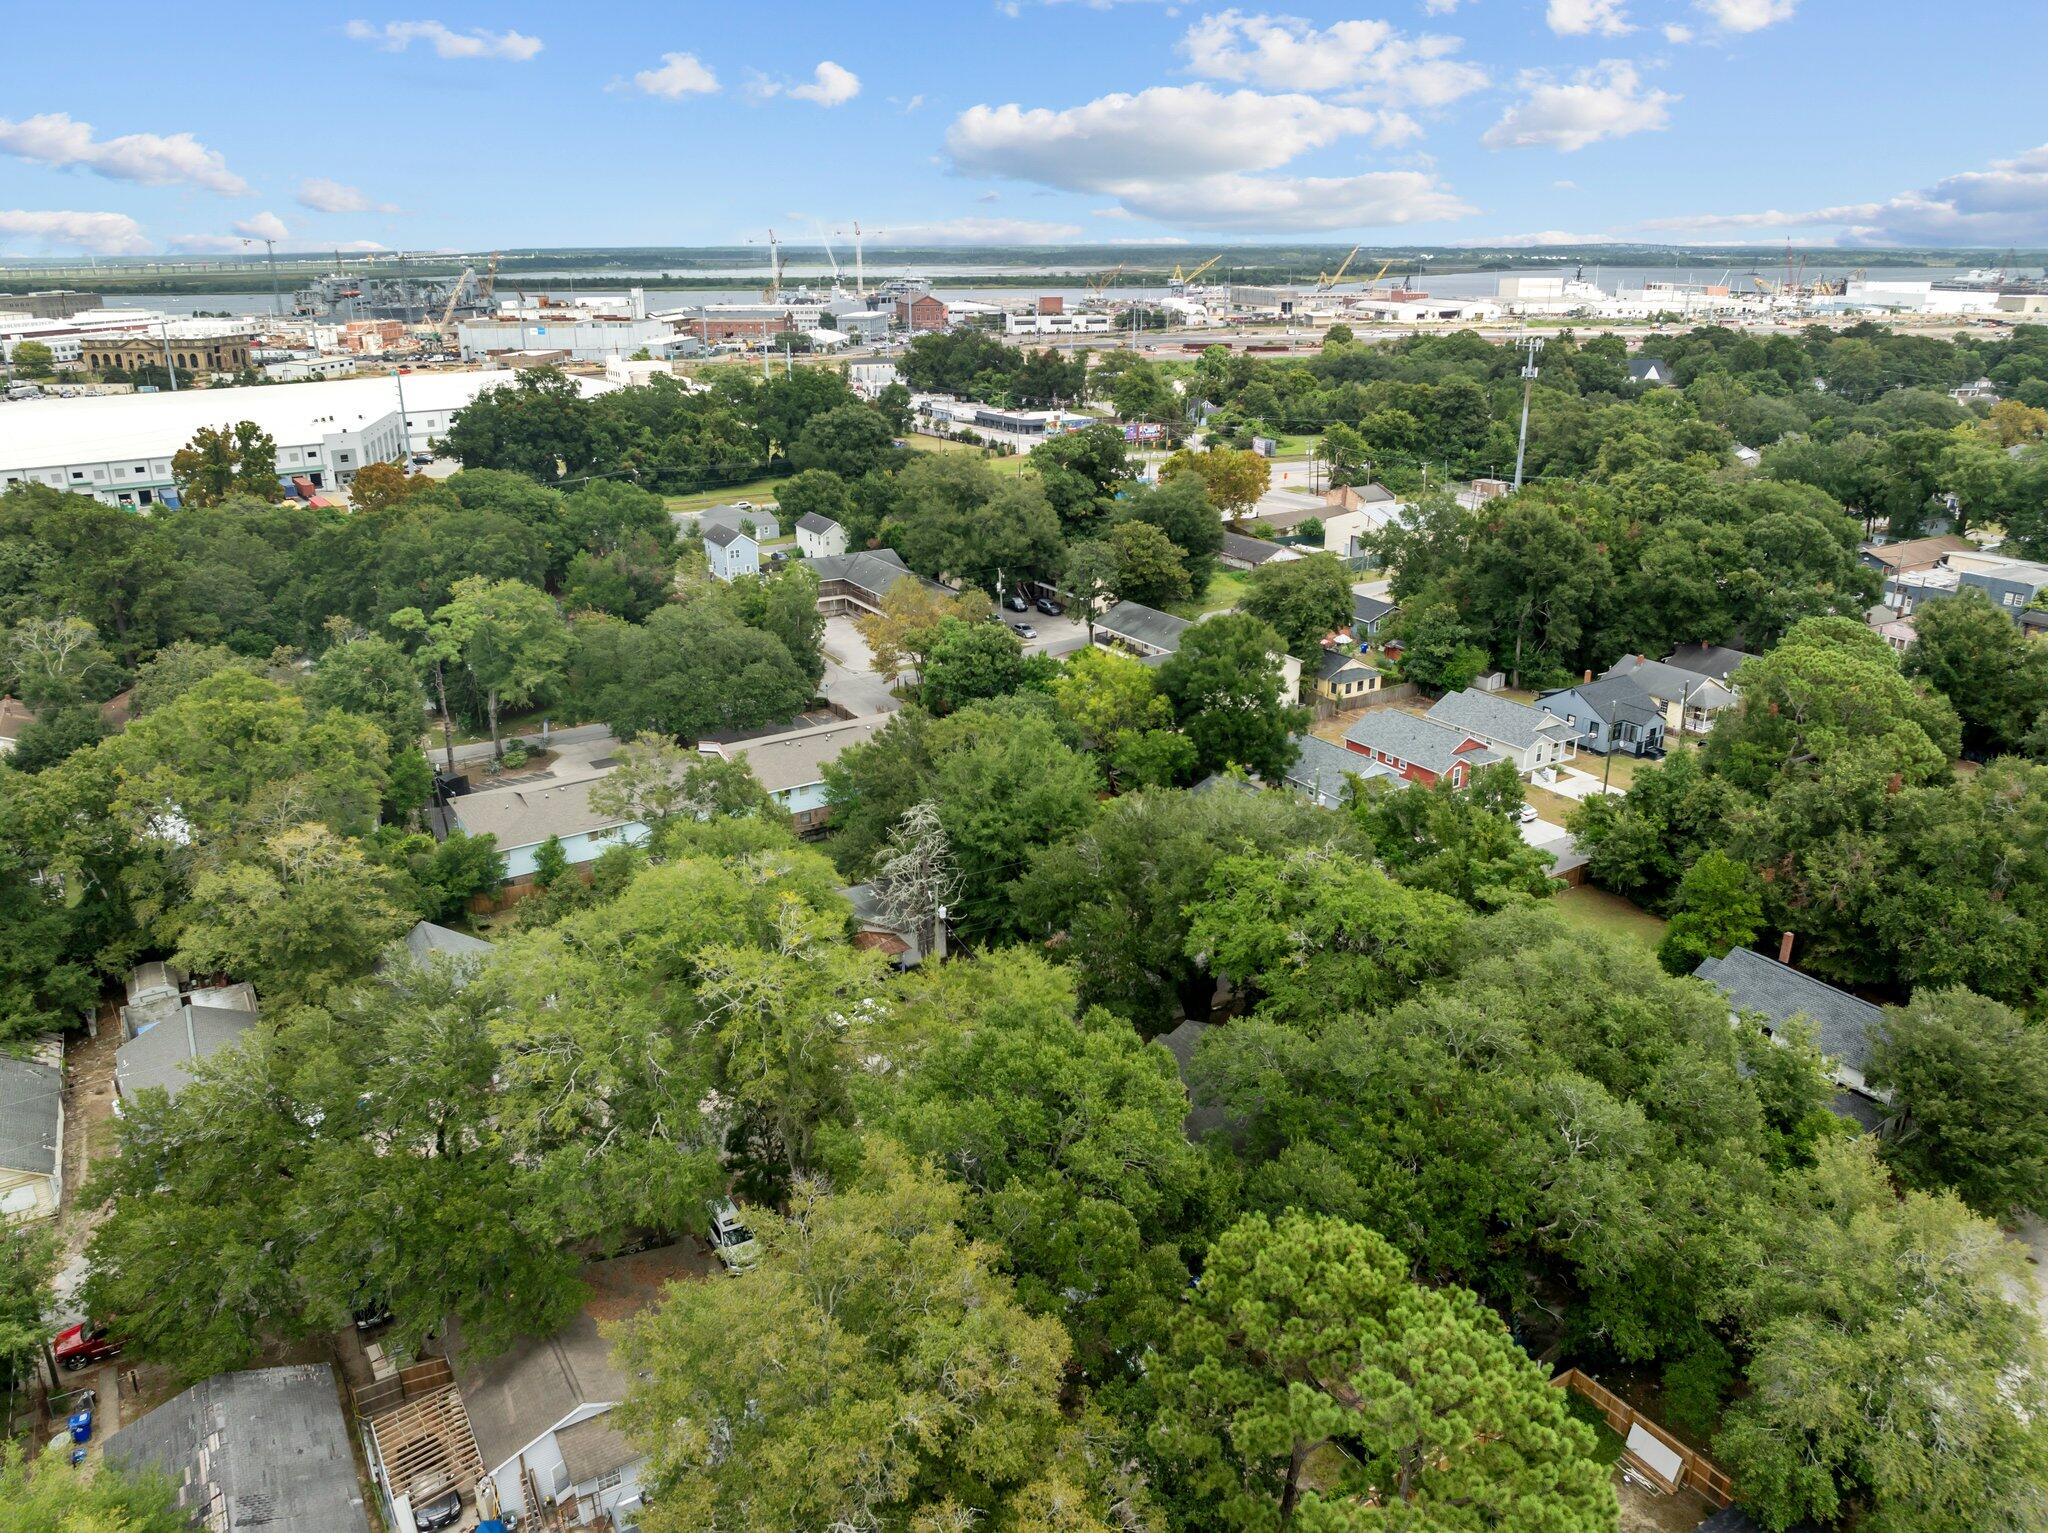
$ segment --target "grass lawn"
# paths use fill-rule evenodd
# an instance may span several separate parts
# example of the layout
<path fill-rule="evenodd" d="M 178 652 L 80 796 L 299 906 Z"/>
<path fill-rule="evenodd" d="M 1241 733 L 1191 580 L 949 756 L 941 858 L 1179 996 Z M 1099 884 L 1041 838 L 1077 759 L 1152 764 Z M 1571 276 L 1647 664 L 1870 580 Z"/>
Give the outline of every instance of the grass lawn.
<path fill-rule="evenodd" d="M 1170 605 L 1165 609 L 1173 615 L 1191 620 L 1236 607 L 1249 590 L 1242 572 L 1218 569 L 1213 575 L 1206 592 L 1202 597 Z"/>
<path fill-rule="evenodd" d="M 1595 1462 L 1604 1466 L 1611 1466 L 1619 1460 L 1625 1449 L 1625 1441 L 1609 1424 L 1598 1408 L 1588 1399 L 1574 1392 L 1567 1392 L 1567 1408 L 1571 1415 L 1594 1430 L 1597 1440 L 1593 1456 Z"/>
<path fill-rule="evenodd" d="M 977 444 L 919 434 L 913 434 L 905 439 L 911 450 L 934 453 L 972 454 L 983 456 L 992 472 L 1005 477 L 1016 477 L 1023 473 L 1029 462 L 1029 454 L 991 455 L 987 449 Z"/>
<path fill-rule="evenodd" d="M 1661 940 L 1666 924 L 1664 920 L 1615 895 L 1588 885 L 1567 889 L 1553 899 L 1552 906 L 1567 923 L 1579 929 L 1628 938 L 1653 951 Z"/>
<path fill-rule="evenodd" d="M 735 484 L 721 488 L 682 495 L 667 495 L 662 498 L 670 511 L 695 511 L 729 503 L 738 499 L 752 500 L 757 504 L 775 500 L 780 489 L 789 476 L 779 475 Z"/>

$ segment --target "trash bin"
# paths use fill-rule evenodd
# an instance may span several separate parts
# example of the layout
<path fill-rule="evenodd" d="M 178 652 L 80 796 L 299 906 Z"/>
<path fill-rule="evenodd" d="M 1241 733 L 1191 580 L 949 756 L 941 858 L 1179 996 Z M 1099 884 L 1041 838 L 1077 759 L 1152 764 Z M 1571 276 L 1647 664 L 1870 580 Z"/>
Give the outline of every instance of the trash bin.
<path fill-rule="evenodd" d="M 92 1436 L 93 1414 L 89 1407 L 75 1412 L 69 1417 L 68 1424 L 71 1440 L 77 1444 L 87 1443 Z"/>

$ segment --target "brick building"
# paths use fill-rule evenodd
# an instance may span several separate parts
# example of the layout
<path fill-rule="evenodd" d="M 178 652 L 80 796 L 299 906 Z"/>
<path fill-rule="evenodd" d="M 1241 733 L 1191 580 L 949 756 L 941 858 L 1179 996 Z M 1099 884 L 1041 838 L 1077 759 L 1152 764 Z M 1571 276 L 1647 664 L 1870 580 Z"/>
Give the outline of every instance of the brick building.
<path fill-rule="evenodd" d="M 895 321 L 898 326 L 915 332 L 944 330 L 948 323 L 947 307 L 942 301 L 927 292 L 898 298 L 895 305 Z"/>
<path fill-rule="evenodd" d="M 81 364 L 94 373 L 131 373 L 144 366 L 164 366 L 167 346 L 171 361 L 182 374 L 236 373 L 250 366 L 252 336 L 242 333 L 197 337 L 169 336 L 129 335 L 97 337 L 86 341 L 81 349 Z"/>

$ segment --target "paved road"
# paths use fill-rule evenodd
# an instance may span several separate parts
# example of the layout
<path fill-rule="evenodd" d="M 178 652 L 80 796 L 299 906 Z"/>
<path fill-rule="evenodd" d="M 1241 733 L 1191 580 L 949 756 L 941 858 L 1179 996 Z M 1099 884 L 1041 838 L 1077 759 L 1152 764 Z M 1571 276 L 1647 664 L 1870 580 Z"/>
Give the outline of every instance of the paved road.
<path fill-rule="evenodd" d="M 608 726 L 601 724 L 587 724 L 552 730 L 545 741 L 539 732 L 507 737 L 507 744 L 512 739 L 518 739 L 530 747 L 577 745 L 612 741 L 613 737 Z M 489 759 L 492 753 L 491 742 L 487 741 L 455 745 L 454 754 L 458 766 Z M 445 760 L 442 738 L 437 730 L 428 732 L 421 743 L 438 770 Z"/>

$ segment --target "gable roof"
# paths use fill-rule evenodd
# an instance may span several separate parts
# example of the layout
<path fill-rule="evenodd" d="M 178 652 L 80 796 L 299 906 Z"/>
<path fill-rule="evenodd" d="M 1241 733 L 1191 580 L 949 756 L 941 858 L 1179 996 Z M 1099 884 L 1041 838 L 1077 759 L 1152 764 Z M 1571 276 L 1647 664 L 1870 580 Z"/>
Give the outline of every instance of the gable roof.
<path fill-rule="evenodd" d="M 0 1171 L 52 1176 L 57 1173 L 62 1113 L 62 1069 L 54 1064 L 0 1053 Z"/>
<path fill-rule="evenodd" d="M 1477 766 L 1501 759 L 1493 752 L 1482 750 L 1461 750 L 1473 736 L 1445 723 L 1390 707 L 1372 710 L 1346 731 L 1344 739 L 1367 750 L 1380 751 L 1396 759 L 1442 776 L 1460 759 Z"/>
<path fill-rule="evenodd" d="M 1735 948 L 1720 959 L 1705 958 L 1693 973 L 1718 987 L 1739 1011 L 1759 1013 L 1777 1027 L 1802 1014 L 1815 1024 L 1821 1051 L 1861 1074 L 1869 1059 L 1871 1033 L 1883 1020 L 1883 1009 L 1749 949 Z"/>
<path fill-rule="evenodd" d="M 1663 663 L 1688 671 L 1709 676 L 1725 684 L 1732 671 L 1744 661 L 1753 657 L 1750 653 L 1727 647 L 1702 643 L 1680 646 L 1663 658 Z"/>
<path fill-rule="evenodd" d="M 1318 680 L 1331 681 L 1348 672 L 1355 672 L 1361 675 L 1376 676 L 1380 672 L 1356 654 L 1334 649 L 1322 651 L 1317 668 Z"/>
<path fill-rule="evenodd" d="M 1530 707 L 1492 693 L 1468 689 L 1441 697 L 1428 711 L 1429 720 L 1479 736 L 1492 744 L 1503 744 L 1517 750 L 1528 749 L 1540 739 L 1566 740 L 1575 732 L 1562 720 L 1542 709 Z"/>
<path fill-rule="evenodd" d="M 1353 592 L 1352 607 L 1354 621 L 1363 624 L 1379 621 L 1398 610 L 1398 604 L 1382 598 Z"/>
<path fill-rule="evenodd" d="M 1631 380 L 1642 381 L 1654 374 L 1660 376 L 1669 376 L 1669 369 L 1663 360 L 1655 357 L 1638 357 L 1629 361 L 1628 369 Z"/>
<path fill-rule="evenodd" d="M 175 1013 L 122 1044 L 116 1052 L 116 1081 L 122 1096 L 132 1099 L 136 1091 L 159 1086 L 173 1098 L 191 1081 L 190 1062 L 207 1058 L 233 1043 L 258 1022 L 257 1014 L 247 1010 L 186 1002 L 179 1005 Z"/>
<path fill-rule="evenodd" d="M 284 1529 L 319 1529 L 326 1533 L 368 1533 L 369 1525 L 332 1367 L 321 1363 L 267 1368 L 217 1375 L 197 1384 L 113 1433 L 105 1442 L 106 1457 L 131 1471 L 154 1467 L 177 1486 L 179 1505 L 193 1520 L 222 1533 Z"/>
<path fill-rule="evenodd" d="M 1256 567 L 1285 555 L 1295 558 L 1301 557 L 1299 553 L 1275 542 L 1226 531 L 1223 535 L 1221 556 L 1242 561 Z"/>
<path fill-rule="evenodd" d="M 601 813 L 590 805 L 590 792 L 608 773 L 600 773 L 567 780 L 546 780 L 455 797 L 448 804 L 456 824 L 468 835 L 494 834 L 500 852 L 540 844 L 551 835 L 565 838 L 631 824 L 626 818 Z"/>
<path fill-rule="evenodd" d="M 1176 652 L 1185 633 L 1192 625 L 1189 621 L 1135 602 L 1119 602 L 1097 618 L 1094 625 L 1098 634 L 1104 633 L 1164 652 Z"/>
<path fill-rule="evenodd" d="M 840 524 L 835 520 L 816 512 L 808 512 L 799 517 L 795 525 L 799 530 L 816 534 L 823 534 L 840 529 Z"/>
<path fill-rule="evenodd" d="M 1715 709 L 1732 706 L 1736 700 L 1735 693 L 1711 675 L 1694 671 L 1663 661 L 1653 661 L 1638 655 L 1625 655 L 1605 672 L 1603 679 L 1628 677 L 1654 698 L 1667 703 L 1683 702 L 1688 707 Z"/>
<path fill-rule="evenodd" d="M 704 542 L 723 547 L 728 546 L 740 540 L 754 541 L 751 536 L 736 525 L 722 523 L 709 526 L 703 533 Z"/>
<path fill-rule="evenodd" d="M 821 583 L 839 581 L 853 586 L 877 600 L 902 579 L 918 579 L 893 549 L 881 548 L 805 558 L 801 562 L 816 572 Z M 926 585 L 934 589 L 944 590 L 934 582 L 926 581 Z"/>
<path fill-rule="evenodd" d="M 1547 707 L 1553 698 L 1576 696 L 1601 722 L 1611 724 L 1623 721 L 1639 723 L 1661 719 L 1662 715 L 1655 698 L 1630 674 L 1606 677 L 1545 694 L 1538 701 Z"/>
<path fill-rule="evenodd" d="M 423 920 L 416 923 L 406 935 L 405 944 L 415 963 L 424 964 L 436 955 L 459 959 L 487 954 L 495 950 L 495 945 L 485 940 Z"/>
<path fill-rule="evenodd" d="M 1287 787 L 1304 794 L 1320 807 L 1340 810 L 1349 803 L 1351 791 L 1350 776 L 1385 779 L 1402 788 L 1409 781 L 1391 767 L 1314 736 L 1299 736 L 1294 741 L 1296 752 L 1282 779 Z"/>
<path fill-rule="evenodd" d="M 1872 563 L 1891 571 L 1908 571 L 1933 567 L 1950 554 L 1978 552 L 1978 546 L 1962 535 L 1945 534 L 1865 546 L 1861 553 Z"/>
<path fill-rule="evenodd" d="M 718 753 L 729 761 L 739 761 L 746 765 L 762 788 L 771 793 L 791 790 L 823 782 L 823 768 L 848 748 L 869 741 L 888 724 L 892 715 L 878 715 L 854 720 L 839 720 L 814 728 L 720 744 Z"/>

